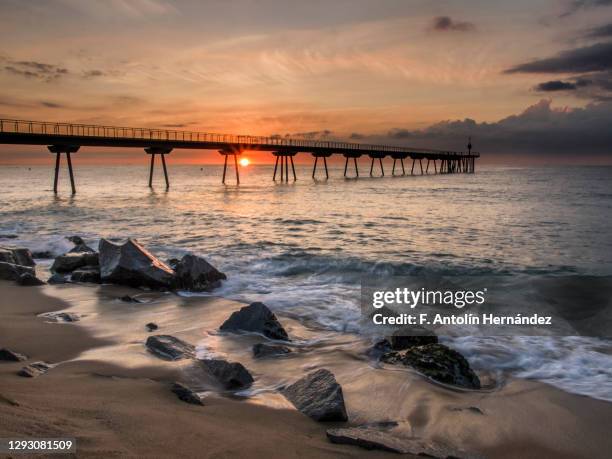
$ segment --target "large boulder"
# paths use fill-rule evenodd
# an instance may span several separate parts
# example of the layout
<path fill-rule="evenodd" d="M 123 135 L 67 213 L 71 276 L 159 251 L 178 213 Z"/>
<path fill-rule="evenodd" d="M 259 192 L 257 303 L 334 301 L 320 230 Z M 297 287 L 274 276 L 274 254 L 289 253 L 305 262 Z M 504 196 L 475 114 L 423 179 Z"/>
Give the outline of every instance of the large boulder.
<path fill-rule="evenodd" d="M 17 281 L 20 279 L 21 275 L 26 273 L 35 276 L 35 272 L 33 267 L 10 263 L 4 262 L 0 262 L 0 280 L 10 280 Z"/>
<path fill-rule="evenodd" d="M 174 271 L 168 266 L 149 252 L 135 240 L 130 239 L 122 245 L 115 244 L 101 238 L 99 246 L 99 254 L 101 281 L 137 287 L 146 287 L 159 289 L 170 288 L 174 285 L 175 275 Z"/>
<path fill-rule="evenodd" d="M 305 376 L 293 384 L 282 389 L 282 393 L 298 410 L 317 421 L 347 421 L 348 418 L 344 402 L 342 389 L 331 372 L 325 369 L 320 369 Z"/>
<path fill-rule="evenodd" d="M 400 436 L 388 431 L 368 426 L 361 426 L 359 427 L 337 428 L 328 429 L 326 433 L 329 440 L 333 443 L 355 445 L 370 450 L 380 450 L 403 454 L 408 454 L 412 456 L 424 456 L 432 458 L 445 459 L 453 458 L 456 459 L 474 459 L 481 456 L 451 448 L 441 443 L 419 439 L 414 437 Z"/>
<path fill-rule="evenodd" d="M 170 335 L 154 335 L 147 338 L 146 345 L 149 351 L 157 356 L 167 360 L 178 360 L 186 358 L 191 358 L 195 356 L 195 347 L 189 343 Z"/>
<path fill-rule="evenodd" d="M 226 390 L 239 390 L 250 386 L 254 381 L 253 377 L 243 365 L 237 362 L 230 362 L 220 359 L 204 359 L 199 361 L 201 364 Z"/>
<path fill-rule="evenodd" d="M 29 273 L 24 273 L 20 275 L 19 279 L 17 279 L 17 283 L 22 286 L 38 286 L 43 285 L 46 283 L 45 282 L 39 279 L 34 275 Z"/>
<path fill-rule="evenodd" d="M 447 384 L 473 389 L 480 389 L 481 386 L 479 378 L 471 368 L 467 360 L 458 352 L 442 344 L 427 344 L 427 345 L 412 347 L 403 353 L 397 352 L 389 352 L 381 357 L 381 361 L 392 364 L 402 364 L 413 368 L 424 375 L 436 381 Z"/>
<path fill-rule="evenodd" d="M 99 258 L 97 253 L 85 252 L 79 253 L 68 253 L 56 257 L 50 271 L 61 273 L 68 273 L 85 266 L 97 266 L 99 263 Z"/>
<path fill-rule="evenodd" d="M 174 266 L 176 274 L 175 284 L 176 288 L 194 291 L 210 291 L 220 286 L 222 280 L 227 279 L 226 275 L 218 270 L 210 264 L 203 258 L 191 254 L 187 254 L 179 261 Z"/>
<path fill-rule="evenodd" d="M 259 302 L 255 302 L 234 312 L 221 326 L 220 330 L 235 332 L 242 331 L 259 333 L 271 339 L 289 341 L 288 335 L 276 317 L 265 304 Z"/>
<path fill-rule="evenodd" d="M 0 262 L 4 262 L 19 265 L 32 267 L 36 265 L 35 264 L 32 254 L 29 249 L 20 247 L 0 247 Z"/>

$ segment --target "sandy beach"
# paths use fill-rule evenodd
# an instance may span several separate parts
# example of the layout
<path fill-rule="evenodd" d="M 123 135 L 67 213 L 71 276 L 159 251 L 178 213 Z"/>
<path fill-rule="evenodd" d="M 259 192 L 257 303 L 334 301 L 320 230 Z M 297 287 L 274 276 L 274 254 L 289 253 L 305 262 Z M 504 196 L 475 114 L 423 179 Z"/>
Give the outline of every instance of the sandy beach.
<path fill-rule="evenodd" d="M 203 318 L 194 328 L 172 331 L 179 337 L 192 339 L 205 332 L 206 323 L 239 308 L 240 304 L 216 298 L 182 298 L 169 294 L 150 294 L 127 288 L 108 286 L 95 287 L 74 285 L 26 287 L 1 282 L 0 345 L 28 355 L 30 361 L 42 360 L 59 365 L 35 380 L 15 375 L 24 363 L 0 363 L 0 437 L 76 437 L 78 457 L 239 457 L 388 457 L 391 453 L 370 451 L 351 446 L 331 444 L 324 432 L 335 423 L 317 423 L 290 407 L 282 397 L 273 393 L 248 399 L 222 394 L 204 380 L 201 387 L 206 389 L 203 407 L 180 402 L 169 389 L 171 381 L 194 381 L 188 365 L 165 362 L 148 355 L 142 344 L 148 332 L 135 325 L 156 312 L 161 329 L 172 329 L 171 315 L 160 316 L 159 304 L 181 309 L 181 313 Z M 336 353 L 317 355 L 317 365 L 332 369 L 344 389 L 350 425 L 392 420 L 418 437 L 448 442 L 487 457 L 508 457 L 607 458 L 612 442 L 608 434 L 612 422 L 609 403 L 572 395 L 539 383 L 515 380 L 494 391 L 459 392 L 435 385 L 412 373 L 372 369 L 365 378 L 350 378 L 352 369 L 365 364 L 356 354 Z M 289 359 L 279 367 L 274 361 L 257 365 L 245 355 L 243 362 L 260 379 L 279 377 L 278 372 L 294 371 L 289 380 L 314 364 L 299 358 Z M 36 316 L 42 312 L 68 310 L 84 314 L 80 322 L 57 324 Z M 138 311 L 116 302 L 116 296 L 126 292 L 156 298 L 150 305 L 139 305 Z M 243 348 L 255 338 L 243 335 L 234 340 L 218 335 L 219 341 L 234 341 L 216 351 Z M 289 318 L 283 318 L 291 332 L 305 334 Z M 85 299 L 98 308 L 107 308 L 113 320 L 105 318 L 103 309 L 95 314 Z M 111 325 L 121 322 L 133 332 Z M 127 311 L 122 317 L 115 312 L 122 307 Z M 385 406 L 401 407 L 395 413 Z"/>

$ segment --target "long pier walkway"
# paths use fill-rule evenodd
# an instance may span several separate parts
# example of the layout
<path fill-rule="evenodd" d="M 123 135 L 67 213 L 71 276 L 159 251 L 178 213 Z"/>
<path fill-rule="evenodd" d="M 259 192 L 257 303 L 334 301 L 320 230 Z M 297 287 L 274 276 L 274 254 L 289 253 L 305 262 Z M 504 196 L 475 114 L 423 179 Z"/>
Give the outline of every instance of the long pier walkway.
<path fill-rule="evenodd" d="M 311 154 L 314 159 L 312 178 L 316 177 L 319 160 L 323 162 L 325 178 L 329 177 L 326 159 L 333 155 L 341 155 L 345 158 L 344 177 L 350 176 L 349 166 L 352 162 L 353 176 L 359 177 L 358 158 L 364 156 L 370 159 L 369 175 L 373 177 L 375 166 L 380 177 L 385 175 L 382 161 L 386 156 L 393 159 L 392 175 L 407 175 L 404 160 L 411 159 L 410 175 L 414 175 L 417 162 L 420 174 L 438 173 L 445 174 L 475 172 L 475 161 L 481 154 L 472 151 L 471 140 L 467 146 L 467 152 L 447 151 L 417 148 L 317 140 L 294 139 L 278 136 L 255 136 L 125 127 L 4 119 L 0 119 L 0 144 L 46 145 L 51 153 L 55 155 L 54 193 L 57 191 L 61 154 L 66 155 L 72 191 L 76 192 L 71 156 L 83 146 L 130 148 L 141 148 L 151 156 L 149 175 L 149 186 L 153 185 L 153 174 L 156 156 L 160 156 L 167 189 L 169 185 L 166 156 L 176 149 L 190 149 L 217 150 L 224 158 L 222 184 L 226 181 L 229 156 L 233 159 L 236 183 L 240 183 L 237 158 L 245 151 L 270 151 L 276 158 L 273 180 L 289 182 L 289 163 L 292 170 L 292 179 L 297 180 L 293 158 L 298 153 Z M 424 168 L 423 160 L 427 161 Z"/>

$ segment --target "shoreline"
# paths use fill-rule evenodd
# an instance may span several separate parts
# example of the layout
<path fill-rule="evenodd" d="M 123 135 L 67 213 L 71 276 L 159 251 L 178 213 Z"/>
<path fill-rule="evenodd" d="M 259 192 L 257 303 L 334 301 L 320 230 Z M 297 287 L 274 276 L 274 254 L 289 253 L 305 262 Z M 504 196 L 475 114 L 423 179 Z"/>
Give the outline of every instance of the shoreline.
<path fill-rule="evenodd" d="M 31 380 L 15 376 L 24 363 L 0 363 L 0 436 L 76 436 L 79 453 L 89 457 L 106 456 L 174 455 L 178 453 L 186 457 L 213 457 L 223 452 L 261 457 L 282 451 L 284 457 L 390 457 L 388 453 L 329 443 L 325 436 L 326 429 L 347 424 L 317 423 L 282 404 L 265 406 L 272 398 L 243 400 L 209 391 L 204 399 L 204 407 L 195 407 L 179 401 L 168 389 L 173 381 L 193 377 L 183 366 L 155 359 L 145 353 L 143 344 L 121 330 L 114 330 L 125 342 L 109 337 L 113 327 L 97 328 L 96 322 L 105 322 L 104 316 L 88 317 L 77 323 L 55 324 L 36 317 L 39 313 L 62 310 L 76 310 L 87 300 L 115 315 L 113 308 L 128 308 L 108 300 L 125 292 L 151 295 L 138 290 L 113 286 L 95 287 L 75 284 L 64 286 L 21 287 L 1 281 L 0 333 L 2 345 L 27 354 L 30 361 L 43 360 L 60 364 L 42 376 Z M 463 392 L 436 385 L 411 372 L 373 370 L 352 382 L 349 378 L 356 365 L 354 357 L 342 358 L 343 352 L 319 358 L 333 368 L 343 386 L 351 425 L 363 424 L 370 405 L 380 402 L 382 407 L 396 396 L 404 407 L 402 421 L 414 435 L 447 441 L 452 440 L 489 457 L 606 457 L 612 442 L 607 436 L 611 424 L 609 403 L 567 393 L 544 384 L 531 381 L 515 380 L 493 392 Z M 160 300 L 188 315 L 216 317 L 215 308 L 225 316 L 242 305 L 225 299 L 159 295 Z M 277 362 L 267 362 L 255 372 L 265 380 L 264 371 L 284 371 Z M 252 338 L 242 335 L 224 349 L 245 348 Z M 184 330 L 182 335 L 194 340 L 202 331 L 203 323 L 198 323 L 194 330 Z M 305 370 L 298 359 L 284 361 L 288 369 Z M 152 314 L 153 305 L 141 304 L 136 314 Z M 212 435 L 216 441 L 214 450 L 203 452 L 200 445 L 210 445 Z M 134 324 L 127 311 L 119 320 Z M 125 352 L 127 360 L 108 361 Z M 394 392 L 405 384 L 406 380 L 410 391 Z M 382 411 L 376 421 L 383 421 L 387 415 Z M 192 438 L 187 444 L 180 439 L 185 437 Z M 295 332 L 298 324 L 288 325 Z M 138 335 L 147 336 L 139 328 Z"/>

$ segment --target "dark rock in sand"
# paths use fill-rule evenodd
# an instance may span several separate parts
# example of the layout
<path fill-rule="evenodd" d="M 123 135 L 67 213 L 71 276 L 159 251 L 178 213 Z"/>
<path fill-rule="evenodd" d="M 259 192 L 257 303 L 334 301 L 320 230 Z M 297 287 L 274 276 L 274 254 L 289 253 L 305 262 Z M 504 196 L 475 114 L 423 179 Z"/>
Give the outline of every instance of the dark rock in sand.
<path fill-rule="evenodd" d="M 404 335 L 401 330 L 396 332 L 388 338 L 378 342 L 375 346 L 375 349 L 380 351 L 387 352 L 393 350 L 397 351 L 404 350 L 417 346 L 419 346 L 438 343 L 438 337 L 434 335 L 412 336 Z"/>
<path fill-rule="evenodd" d="M 194 357 L 195 353 L 195 347 L 192 345 L 180 339 L 170 335 L 155 335 L 147 338 L 146 342 L 146 346 L 150 352 L 161 358 L 168 360 L 177 360 Z"/>
<path fill-rule="evenodd" d="M 22 274 L 27 273 L 35 277 L 35 272 L 33 268 L 29 266 L 25 266 L 11 263 L 4 262 L 0 262 L 0 280 L 9 280 L 18 281 Z"/>
<path fill-rule="evenodd" d="M 95 253 L 95 250 L 88 246 L 83 239 L 79 236 L 71 236 L 66 238 L 76 245 L 67 253 Z"/>
<path fill-rule="evenodd" d="M 39 316 L 55 322 L 76 322 L 80 320 L 80 316 L 78 314 L 67 312 L 51 312 L 47 313 L 44 313 Z"/>
<path fill-rule="evenodd" d="M 45 282 L 37 278 L 36 276 L 29 273 L 23 273 L 19 278 L 17 281 L 18 284 L 22 286 L 38 286 L 43 285 L 46 283 Z"/>
<path fill-rule="evenodd" d="M 409 454 L 415 456 L 423 456 L 441 459 L 448 459 L 452 458 L 459 459 L 478 458 L 476 455 L 450 448 L 445 445 L 438 443 L 419 439 L 396 435 L 387 431 L 369 427 L 350 427 L 348 428 L 336 428 L 328 429 L 326 433 L 329 440 L 333 443 L 355 445 L 370 450 L 374 449 L 392 452 L 402 454 Z"/>
<path fill-rule="evenodd" d="M 179 289 L 183 289 L 193 291 L 210 291 L 220 286 L 222 280 L 227 279 L 226 275 L 218 270 L 210 264 L 203 258 L 190 254 L 186 254 L 174 267 L 176 272 L 175 287 Z"/>
<path fill-rule="evenodd" d="M 288 354 L 292 352 L 288 347 L 280 345 L 274 345 L 266 343 L 259 343 L 254 345 L 252 349 L 254 357 L 257 358 L 274 357 Z"/>
<path fill-rule="evenodd" d="M 101 283 L 100 270 L 98 266 L 86 266 L 81 268 L 77 269 L 72 272 L 71 279 L 72 282 L 93 283 Z"/>
<path fill-rule="evenodd" d="M 99 245 L 101 277 L 102 281 L 137 287 L 147 287 L 159 289 L 167 289 L 173 286 L 175 278 L 175 273 L 171 268 L 150 253 L 135 240 L 130 239 L 122 245 L 114 244 L 102 238 Z"/>
<path fill-rule="evenodd" d="M 205 405 L 202 401 L 200 396 L 194 391 L 188 387 L 179 382 L 175 382 L 172 387 L 172 392 L 177 395 L 178 398 L 183 401 L 190 404 L 201 405 Z"/>
<path fill-rule="evenodd" d="M 56 257 L 50 271 L 61 273 L 68 273 L 80 268 L 87 266 L 98 266 L 99 262 L 99 258 L 97 253 L 84 252 L 80 253 L 69 253 Z"/>
<path fill-rule="evenodd" d="M 19 376 L 26 377 L 34 378 L 46 373 L 51 367 L 50 365 L 45 362 L 39 361 L 40 362 L 35 362 L 22 368 L 18 373 Z"/>
<path fill-rule="evenodd" d="M 346 421 L 348 419 L 343 397 L 342 389 L 331 372 L 325 369 L 320 369 L 307 375 L 291 385 L 284 388 L 281 392 L 298 410 L 317 421 Z"/>
<path fill-rule="evenodd" d="M 288 335 L 276 317 L 265 304 L 259 302 L 255 302 L 234 312 L 219 328 L 224 331 L 243 331 L 260 333 L 271 339 L 282 340 L 289 341 Z"/>
<path fill-rule="evenodd" d="M 10 350 L 10 349 L 5 348 L 1 348 L 0 351 L 0 361 L 9 361 L 16 362 L 23 361 L 27 360 L 27 356 L 24 355 Z"/>
<path fill-rule="evenodd" d="M 237 362 L 230 362 L 220 359 L 204 359 L 199 361 L 205 369 L 215 377 L 223 386 L 226 390 L 236 390 L 248 387 L 255 381 L 247 369 L 241 364 Z"/>
<path fill-rule="evenodd" d="M 120 300 L 124 302 L 139 303 L 143 302 L 142 301 L 136 298 L 129 295 L 125 295 L 122 297 L 120 297 Z"/>
<path fill-rule="evenodd" d="M 23 266 L 27 266 L 31 267 L 35 266 L 32 254 L 29 249 L 20 247 L 0 247 L 0 262 L 4 262 Z"/>
<path fill-rule="evenodd" d="M 395 352 L 391 352 L 383 355 L 380 359 L 384 362 L 392 364 L 401 364 L 412 367 L 419 372 L 432 379 L 439 382 L 472 389 L 480 389 L 480 381 L 478 377 L 471 368 L 468 362 L 460 353 L 441 344 L 428 344 L 428 345 L 413 347 L 403 353 Z"/>
<path fill-rule="evenodd" d="M 151 332 L 156 330 L 159 328 L 158 325 L 152 322 L 148 323 L 145 326 L 147 330 L 147 331 Z"/>
<path fill-rule="evenodd" d="M 51 277 L 47 280 L 48 284 L 62 284 L 69 283 L 69 282 L 68 278 L 60 273 L 55 273 L 51 275 Z"/>

